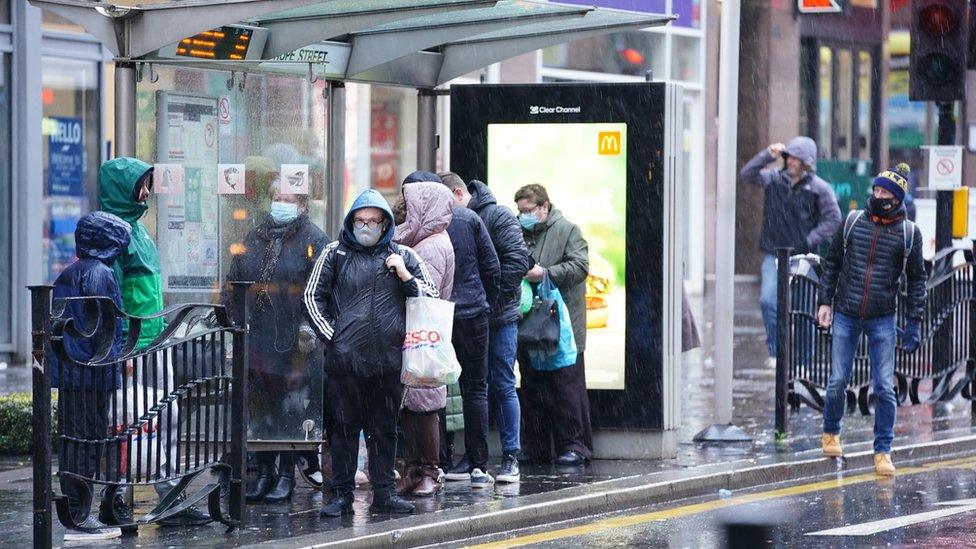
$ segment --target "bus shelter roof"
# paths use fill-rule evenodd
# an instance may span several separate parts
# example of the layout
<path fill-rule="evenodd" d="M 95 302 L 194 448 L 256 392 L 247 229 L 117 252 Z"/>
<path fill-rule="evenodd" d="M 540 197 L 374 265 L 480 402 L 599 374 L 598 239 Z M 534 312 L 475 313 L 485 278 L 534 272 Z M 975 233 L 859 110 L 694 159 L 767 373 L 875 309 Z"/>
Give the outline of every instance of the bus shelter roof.
<path fill-rule="evenodd" d="M 306 71 L 313 77 L 415 87 L 433 87 L 480 68 L 536 49 L 583 38 L 668 24 L 675 16 L 614 10 L 533 0 L 184 0 L 128 6 L 88 0 L 29 0 L 32 5 L 51 11 L 81 26 L 105 45 L 121 61 L 196 65 L 241 71 L 282 72 Z M 206 60 L 178 55 L 174 46 L 189 38 L 222 27 L 240 27 L 261 37 L 244 58 L 211 52 Z"/>

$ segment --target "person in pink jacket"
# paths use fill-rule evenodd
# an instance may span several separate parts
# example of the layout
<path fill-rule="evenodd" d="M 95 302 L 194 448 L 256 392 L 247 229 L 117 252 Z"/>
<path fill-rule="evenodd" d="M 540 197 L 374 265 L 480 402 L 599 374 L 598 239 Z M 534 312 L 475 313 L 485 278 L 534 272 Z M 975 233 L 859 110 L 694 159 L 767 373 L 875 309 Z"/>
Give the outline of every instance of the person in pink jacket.
<path fill-rule="evenodd" d="M 453 199 L 451 192 L 442 184 L 433 182 L 410 182 L 409 175 L 402 189 L 406 213 L 406 220 L 396 227 L 395 241 L 414 249 L 427 266 L 433 283 L 437 286 L 441 300 L 450 300 L 454 278 L 455 262 L 454 249 L 446 230 L 453 217 L 452 209 Z M 439 423 L 438 412 L 446 407 L 446 387 L 426 388 L 406 386 L 401 413 L 401 426 L 404 434 L 406 467 L 401 490 L 402 495 L 426 497 L 435 495 L 441 488 L 439 480 Z"/>

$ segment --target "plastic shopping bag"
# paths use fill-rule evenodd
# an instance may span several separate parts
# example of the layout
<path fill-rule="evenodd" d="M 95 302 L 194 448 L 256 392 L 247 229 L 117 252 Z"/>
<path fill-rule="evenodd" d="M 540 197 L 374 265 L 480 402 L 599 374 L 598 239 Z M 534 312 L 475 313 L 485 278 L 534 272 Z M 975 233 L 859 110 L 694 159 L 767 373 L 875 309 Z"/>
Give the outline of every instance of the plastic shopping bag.
<path fill-rule="evenodd" d="M 531 349 L 527 351 L 531 366 L 536 370 L 545 371 L 550 371 L 574 365 L 577 361 L 577 348 L 568 309 L 557 287 L 552 284 L 545 285 L 540 284 L 538 291 L 540 298 L 551 300 L 555 303 L 559 317 L 559 343 L 556 349 L 552 351 L 541 349 Z"/>
<path fill-rule="evenodd" d="M 405 386 L 420 387 L 439 387 L 457 382 L 461 372 L 461 368 L 456 356 L 452 342 L 454 303 L 426 296 L 406 299 L 406 332 L 403 347 L 403 365 L 401 373 L 401 381 Z"/>
<path fill-rule="evenodd" d="M 108 416 L 111 421 L 114 413 L 115 424 L 110 428 L 113 435 L 131 433 L 131 438 L 123 439 L 121 443 L 121 470 L 135 472 L 138 467 L 146 475 L 149 471 L 150 460 L 154 466 L 157 459 L 157 448 L 160 444 L 160 422 L 176 422 L 179 417 L 179 409 L 176 400 L 165 405 L 161 402 L 165 396 L 164 391 L 146 387 L 139 382 L 115 391 L 114 400 L 108 411 Z M 157 414 L 150 409 L 156 405 L 162 410 Z M 162 454 L 166 454 L 166 448 L 162 448 Z"/>

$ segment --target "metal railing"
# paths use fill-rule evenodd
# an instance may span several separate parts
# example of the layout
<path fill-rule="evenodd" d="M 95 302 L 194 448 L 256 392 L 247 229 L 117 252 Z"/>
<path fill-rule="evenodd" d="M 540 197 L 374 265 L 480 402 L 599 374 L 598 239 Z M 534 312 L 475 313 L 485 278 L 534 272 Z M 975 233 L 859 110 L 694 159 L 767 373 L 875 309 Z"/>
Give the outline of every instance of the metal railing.
<path fill-rule="evenodd" d="M 898 345 L 895 357 L 895 387 L 898 405 L 923 403 L 919 391 L 921 381 L 932 380 L 932 388 L 926 403 L 952 400 L 960 395 L 971 402 L 972 417 L 976 420 L 976 267 L 974 249 L 949 249 L 939 252 L 929 265 L 925 310 L 920 326 L 921 347 L 909 355 Z M 777 250 L 778 274 L 777 354 L 775 427 L 777 439 L 786 436 L 789 410 L 797 411 L 802 404 L 822 412 L 825 392 L 831 369 L 831 330 L 821 328 L 816 321 L 821 272 L 820 257 L 813 255 L 791 257 L 789 248 Z M 873 406 L 870 365 L 866 337 L 862 336 L 855 356 L 851 380 L 847 388 L 847 411 L 871 415 Z M 896 321 L 899 328 L 905 324 L 905 300 L 899 295 L 896 306 Z"/>
<path fill-rule="evenodd" d="M 52 546 L 52 501 L 64 527 L 80 531 L 96 497 L 95 487 L 100 487 L 101 512 L 109 514 L 125 530 L 167 519 L 205 500 L 212 518 L 232 528 L 243 524 L 247 420 L 246 317 L 246 283 L 233 284 L 233 300 L 240 317 L 232 320 L 221 305 L 191 304 L 177 306 L 148 318 L 128 316 L 108 297 L 61 298 L 52 303 L 52 286 L 31 286 L 33 353 L 33 528 L 35 548 Z M 116 515 L 115 496 L 130 498 L 133 487 L 155 488 L 160 498 L 152 510 L 137 518 Z M 55 498 L 52 487 L 51 386 L 58 389 L 56 441 L 61 495 Z M 143 323 L 156 318 L 170 319 L 164 331 L 146 348 L 136 348 Z M 128 334 L 120 348 L 116 340 L 117 326 L 124 321 L 128 326 Z M 88 361 L 73 360 L 83 345 Z M 226 496 L 228 511 L 223 510 L 221 492 Z"/>

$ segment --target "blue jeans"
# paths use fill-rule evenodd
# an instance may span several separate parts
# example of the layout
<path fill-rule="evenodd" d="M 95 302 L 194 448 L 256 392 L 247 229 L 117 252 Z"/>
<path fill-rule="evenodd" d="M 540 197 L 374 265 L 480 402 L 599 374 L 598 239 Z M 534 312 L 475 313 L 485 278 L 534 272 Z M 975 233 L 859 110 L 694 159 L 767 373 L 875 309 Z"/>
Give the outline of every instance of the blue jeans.
<path fill-rule="evenodd" d="M 896 414 L 896 399 L 894 389 L 894 364 L 896 337 L 895 315 L 863 320 L 835 312 L 833 322 L 832 349 L 832 364 L 824 407 L 824 433 L 839 434 L 841 429 L 841 420 L 846 407 L 846 388 L 850 381 L 854 357 L 862 331 L 867 336 L 872 384 L 875 400 L 874 453 L 890 453 Z"/>
<path fill-rule="evenodd" d="M 492 413 L 498 426 L 501 445 L 503 453 L 517 453 L 520 449 L 520 431 L 521 411 L 515 385 L 516 381 L 514 367 L 517 349 L 518 322 L 509 323 L 491 326 L 489 333 L 489 369 L 488 376 L 489 398 Z"/>
<path fill-rule="evenodd" d="M 766 339 L 767 349 L 770 357 L 776 357 L 777 322 L 777 268 L 775 255 L 765 254 L 763 258 L 761 270 L 760 304 L 766 332 Z"/>

